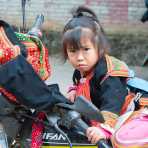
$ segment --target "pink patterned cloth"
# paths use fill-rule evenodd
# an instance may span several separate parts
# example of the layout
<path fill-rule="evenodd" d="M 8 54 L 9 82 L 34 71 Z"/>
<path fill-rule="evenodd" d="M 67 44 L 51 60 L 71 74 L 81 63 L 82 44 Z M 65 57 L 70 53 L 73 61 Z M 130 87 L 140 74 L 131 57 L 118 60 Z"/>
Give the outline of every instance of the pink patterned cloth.
<path fill-rule="evenodd" d="M 112 142 L 114 147 L 117 148 L 124 148 L 122 147 L 131 148 L 148 148 L 148 110 L 146 109 L 142 110 L 141 110 L 139 114 L 139 112 L 132 117 L 131 117 L 129 121 L 128 121 L 124 124 L 116 131 L 112 138 Z"/>
<path fill-rule="evenodd" d="M 127 143 L 140 142 L 142 139 L 144 142 L 144 138 L 148 143 L 148 115 L 146 116 L 142 115 L 144 116 L 140 116 L 132 120 L 126 124 L 121 127 L 119 131 L 119 132 L 116 133 L 116 135 L 119 141 L 124 141 L 126 144 L 126 141 L 128 141 Z"/>

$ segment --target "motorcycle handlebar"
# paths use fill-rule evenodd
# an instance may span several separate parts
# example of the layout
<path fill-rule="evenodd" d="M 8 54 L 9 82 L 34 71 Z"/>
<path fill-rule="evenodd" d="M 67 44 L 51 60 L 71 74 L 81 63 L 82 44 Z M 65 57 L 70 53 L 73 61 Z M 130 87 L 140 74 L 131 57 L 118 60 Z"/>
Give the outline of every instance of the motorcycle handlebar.
<path fill-rule="evenodd" d="M 80 128 L 82 132 L 86 134 L 86 131 L 89 126 L 79 117 L 81 116 L 76 115 L 75 118 L 73 118 L 71 122 L 72 122 L 73 126 L 74 124 L 75 126 Z M 109 145 L 105 139 L 101 139 L 97 142 L 98 148 L 113 148 L 110 146 Z"/>
<path fill-rule="evenodd" d="M 112 147 L 108 145 L 105 139 L 100 139 L 97 143 L 98 148 L 112 148 Z"/>

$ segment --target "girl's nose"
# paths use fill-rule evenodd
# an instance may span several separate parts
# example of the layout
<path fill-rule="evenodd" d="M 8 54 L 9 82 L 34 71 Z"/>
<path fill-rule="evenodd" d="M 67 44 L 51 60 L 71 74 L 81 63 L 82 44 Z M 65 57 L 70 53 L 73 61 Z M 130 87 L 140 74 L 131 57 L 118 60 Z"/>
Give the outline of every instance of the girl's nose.
<path fill-rule="evenodd" d="M 84 58 L 82 51 L 78 51 L 77 55 L 77 59 L 78 61 L 82 61 Z"/>

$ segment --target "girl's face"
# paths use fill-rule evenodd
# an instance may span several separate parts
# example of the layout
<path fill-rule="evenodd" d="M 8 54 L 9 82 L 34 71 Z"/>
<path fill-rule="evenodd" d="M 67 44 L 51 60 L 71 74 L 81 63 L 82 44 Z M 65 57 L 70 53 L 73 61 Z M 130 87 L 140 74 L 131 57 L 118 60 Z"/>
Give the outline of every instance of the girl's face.
<path fill-rule="evenodd" d="M 71 48 L 70 44 L 67 49 L 67 53 L 69 62 L 70 62 L 75 69 L 79 70 L 82 75 L 84 75 L 90 72 L 94 67 L 98 61 L 99 57 L 99 53 L 98 50 L 92 42 L 89 35 L 86 35 L 86 33 L 91 33 L 89 29 L 84 29 L 85 35 L 82 34 L 81 38 L 80 39 L 80 43 L 81 45 L 79 49 L 75 49 Z"/>

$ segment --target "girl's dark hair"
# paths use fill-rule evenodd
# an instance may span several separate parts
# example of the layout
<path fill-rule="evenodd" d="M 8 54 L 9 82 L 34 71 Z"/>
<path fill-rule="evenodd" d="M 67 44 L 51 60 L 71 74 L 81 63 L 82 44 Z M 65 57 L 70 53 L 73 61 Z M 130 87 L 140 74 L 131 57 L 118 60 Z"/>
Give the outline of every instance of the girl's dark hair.
<path fill-rule="evenodd" d="M 63 48 L 64 58 L 66 61 L 67 57 L 67 46 L 70 45 L 75 49 L 79 49 L 80 45 L 80 39 L 82 34 L 83 28 L 87 28 L 91 30 L 93 35 L 90 35 L 92 41 L 98 48 L 99 52 L 99 56 L 102 57 L 107 51 L 108 53 L 109 48 L 110 48 L 106 37 L 103 29 L 95 13 L 90 9 L 86 7 L 82 6 L 81 6 L 76 9 L 73 9 L 72 12 L 73 17 L 72 18 L 65 26 L 63 30 L 63 38 L 62 42 Z"/>

